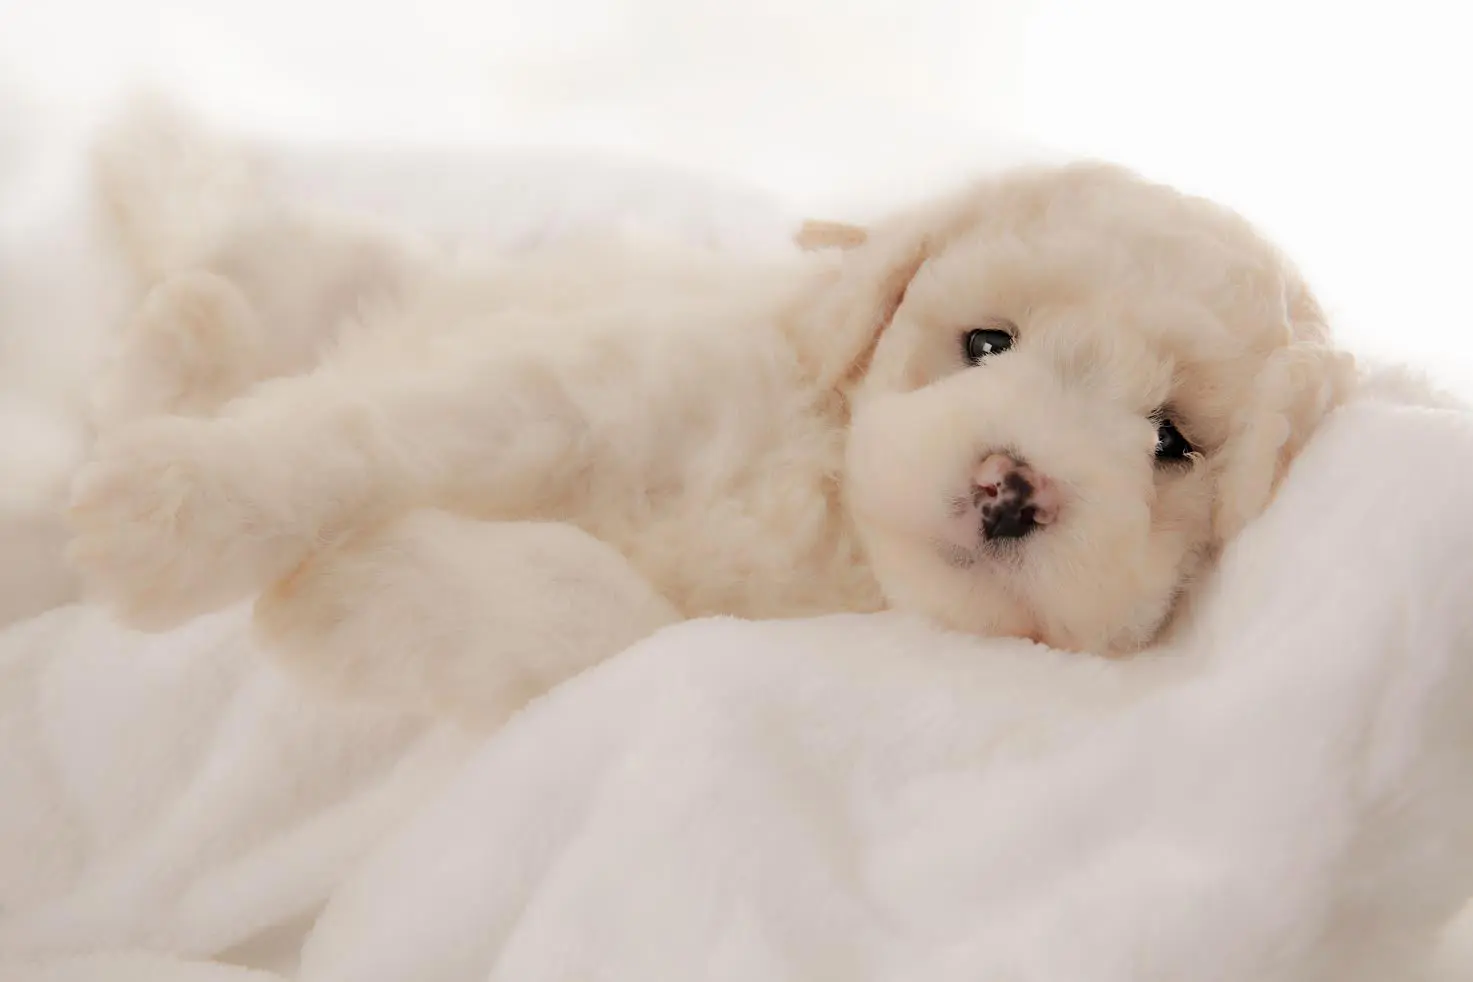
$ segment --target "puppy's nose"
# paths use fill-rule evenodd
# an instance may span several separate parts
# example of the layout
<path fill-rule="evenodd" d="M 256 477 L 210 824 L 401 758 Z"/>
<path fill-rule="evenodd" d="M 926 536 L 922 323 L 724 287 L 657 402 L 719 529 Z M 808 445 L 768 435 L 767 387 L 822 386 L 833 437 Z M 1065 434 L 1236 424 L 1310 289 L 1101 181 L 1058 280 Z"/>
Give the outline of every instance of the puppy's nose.
<path fill-rule="evenodd" d="M 1054 521 L 1058 515 L 1059 495 L 1051 482 L 1027 465 L 1008 454 L 996 453 L 985 458 L 972 474 L 973 496 L 980 515 L 982 533 L 988 539 L 1011 539 L 1024 537 L 1038 527 Z"/>

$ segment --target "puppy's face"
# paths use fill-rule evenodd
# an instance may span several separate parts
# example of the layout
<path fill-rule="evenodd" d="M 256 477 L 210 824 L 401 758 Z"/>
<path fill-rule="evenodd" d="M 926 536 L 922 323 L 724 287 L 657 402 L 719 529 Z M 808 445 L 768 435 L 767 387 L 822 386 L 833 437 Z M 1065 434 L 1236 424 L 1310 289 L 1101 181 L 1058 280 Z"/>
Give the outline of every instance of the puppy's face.
<path fill-rule="evenodd" d="M 1267 502 L 1286 464 L 1349 379 L 1347 360 L 1326 346 L 1322 317 L 1293 270 L 1242 221 L 1221 209 L 1105 166 L 1081 165 L 1006 175 L 876 233 L 850 253 L 830 301 L 831 332 L 851 348 L 835 384 L 850 391 L 853 412 L 847 467 L 848 503 L 878 578 L 891 602 L 971 633 L 1032 637 L 1059 648 L 1116 653 L 1137 649 L 1157 636 L 1193 573 Z"/>

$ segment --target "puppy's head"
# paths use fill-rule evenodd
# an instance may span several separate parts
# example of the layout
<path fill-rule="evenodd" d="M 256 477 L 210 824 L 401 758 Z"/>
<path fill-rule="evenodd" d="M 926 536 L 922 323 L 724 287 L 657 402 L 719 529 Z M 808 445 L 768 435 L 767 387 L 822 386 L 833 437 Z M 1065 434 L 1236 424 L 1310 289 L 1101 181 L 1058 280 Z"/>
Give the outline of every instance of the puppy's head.
<path fill-rule="evenodd" d="M 1322 313 L 1294 270 L 1240 218 L 1216 206 L 1100 164 L 1011 172 L 880 229 L 846 254 L 837 280 L 823 297 L 810 357 L 822 380 L 849 394 L 853 413 L 847 463 L 847 500 L 874 569 L 891 603 L 974 633 L 1031 637 L 1059 648 L 1117 653 L 1138 649 L 1157 636 L 1194 571 L 1266 505 L 1292 456 L 1351 381 L 1350 359 L 1330 347 Z"/>

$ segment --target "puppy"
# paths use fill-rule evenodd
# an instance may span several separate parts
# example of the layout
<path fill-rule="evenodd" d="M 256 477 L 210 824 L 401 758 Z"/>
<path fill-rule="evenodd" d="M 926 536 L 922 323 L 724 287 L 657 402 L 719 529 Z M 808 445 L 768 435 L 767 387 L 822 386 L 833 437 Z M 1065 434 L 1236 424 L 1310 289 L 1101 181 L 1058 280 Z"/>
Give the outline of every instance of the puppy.
<path fill-rule="evenodd" d="M 748 260 L 651 243 L 588 244 L 450 270 L 425 262 L 343 331 L 320 362 L 255 383 L 254 378 L 106 432 L 74 486 L 72 557 L 94 590 L 130 622 L 155 629 L 257 594 L 256 623 L 287 662 L 336 687 L 484 719 L 499 718 L 530 695 L 674 619 L 719 614 L 763 619 L 899 607 L 971 634 L 1028 638 L 1057 648 L 1117 655 L 1139 650 L 1162 634 L 1194 576 L 1269 501 L 1289 462 L 1353 379 L 1351 360 L 1332 346 L 1323 313 L 1291 264 L 1234 213 L 1104 164 L 1082 163 L 1010 171 L 831 243 L 845 247 Z M 272 346 L 267 288 L 233 274 L 261 248 L 292 256 L 291 237 L 229 242 L 199 268 L 164 278 L 147 307 L 151 323 L 200 339 L 222 338 L 220 378 L 241 347 Z M 321 242 L 303 248 L 294 277 L 310 276 Z"/>
<path fill-rule="evenodd" d="M 806 250 L 814 250 L 830 248 L 853 248 L 863 244 L 867 237 L 867 230 L 862 227 L 844 223 L 820 220 L 809 220 L 802 225 L 794 237 L 795 244 Z"/>

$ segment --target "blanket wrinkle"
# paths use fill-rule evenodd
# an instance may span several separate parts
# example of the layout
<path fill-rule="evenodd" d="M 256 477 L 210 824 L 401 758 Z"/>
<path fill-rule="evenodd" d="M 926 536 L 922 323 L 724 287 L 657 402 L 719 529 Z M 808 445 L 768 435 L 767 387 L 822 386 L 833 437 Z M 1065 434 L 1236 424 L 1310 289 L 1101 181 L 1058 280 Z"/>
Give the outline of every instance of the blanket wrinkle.
<path fill-rule="evenodd" d="M 159 638 L 118 630 L 89 608 L 70 608 L 38 619 L 72 636 L 55 651 L 45 629 L 27 631 L 38 701 L 50 712 L 39 713 L 40 770 L 58 776 L 55 795 L 18 803 L 36 809 L 38 822 L 76 817 L 72 850 L 85 858 L 60 897 L 41 894 L 12 917 L 0 919 L 0 948 L 62 951 L 144 943 L 180 953 L 213 953 L 280 919 L 287 910 L 312 909 L 405 803 L 422 793 L 460 749 L 444 737 L 411 748 L 426 724 L 354 707 L 321 706 L 250 652 L 242 610 L 218 615 Z M 251 911 L 252 894 L 264 894 L 262 910 Z"/>
<path fill-rule="evenodd" d="M 1151 692 L 1119 712 L 1083 700 L 1087 720 L 1049 753 L 1000 752 L 982 735 L 978 768 L 951 782 L 934 780 L 935 747 L 908 747 L 913 779 L 934 778 L 929 821 L 905 829 L 848 822 L 861 833 L 871 865 L 889 858 L 892 874 L 863 899 L 888 910 L 906 940 L 931 953 L 939 977 L 973 977 L 984 968 L 1005 977 L 1049 979 L 1310 979 L 1335 966 L 1341 978 L 1376 978 L 1366 966 L 1388 967 L 1384 953 L 1356 941 L 1366 919 L 1352 918 L 1356 859 L 1375 875 L 1391 842 L 1397 864 L 1407 861 L 1410 843 L 1439 839 L 1443 857 L 1468 845 L 1460 795 L 1433 771 L 1401 768 L 1392 787 L 1378 788 L 1363 777 L 1391 731 L 1371 725 L 1378 717 L 1397 720 L 1404 766 L 1466 753 L 1466 743 L 1432 746 L 1428 721 L 1451 714 L 1470 696 L 1467 678 L 1442 672 L 1464 650 L 1473 626 L 1455 594 L 1425 588 L 1447 574 L 1466 575 L 1469 531 L 1444 532 L 1437 519 L 1467 491 L 1467 479 L 1451 475 L 1430 503 L 1425 486 L 1414 490 L 1427 514 L 1400 535 L 1359 542 L 1345 533 L 1344 518 L 1360 520 L 1368 500 L 1393 509 L 1410 506 L 1409 491 L 1370 486 L 1355 513 L 1318 507 L 1321 494 L 1356 447 L 1356 431 L 1394 447 L 1398 426 L 1428 427 L 1426 446 L 1469 438 L 1464 419 L 1361 411 L 1338 423 L 1340 456 L 1273 513 L 1239 551 L 1274 550 L 1279 562 L 1246 564 L 1269 575 L 1237 579 L 1230 567 L 1220 591 L 1238 594 L 1207 614 L 1209 634 L 1215 614 L 1238 623 L 1243 643 L 1185 655 L 1193 670 L 1162 682 L 1149 661 L 1114 671 L 1144 678 Z M 827 636 L 789 637 L 788 659 L 773 658 L 771 626 L 687 625 L 566 686 L 487 749 L 486 765 L 561 704 L 614 711 L 619 702 L 590 692 L 622 670 L 651 686 L 623 737 L 627 766 L 611 765 L 626 793 L 594 815 L 618 837 L 593 850 L 582 837 L 564 844 L 557 876 L 540 880 L 532 902 L 557 914 L 536 921 L 493 885 L 420 880 L 411 863 L 372 862 L 344 895 L 377 882 L 381 917 L 393 920 L 419 887 L 456 898 L 467 923 L 504 925 L 496 909 L 519 909 L 511 944 L 496 956 L 442 976 L 376 972 L 345 945 L 374 920 L 348 927 L 329 903 L 303 978 L 471 978 L 494 966 L 495 978 L 560 978 L 569 958 L 587 978 L 713 977 L 708 960 L 721 947 L 718 910 L 674 910 L 659 881 L 680 880 L 680 904 L 699 906 L 714 876 L 726 885 L 719 910 L 736 907 L 759 891 L 729 868 L 730 830 L 712 847 L 683 841 L 687 829 L 728 826 L 776 793 L 771 781 L 746 790 L 775 711 L 804 720 L 816 661 L 841 682 L 823 692 L 826 709 L 866 707 L 864 728 L 847 713 L 836 716 L 872 757 L 890 749 L 888 714 L 862 695 L 834 691 L 870 679 L 857 625 L 833 618 Z M 1397 935 L 1425 933 L 1451 913 L 1469 880 L 1450 876 L 1438 902 L 1409 915 L 1393 895 L 1378 899 L 1369 937 L 1393 951 Z M 820 846 L 782 849 L 781 823 L 796 811 L 791 796 L 739 827 L 761 829 L 765 849 L 749 857 L 794 882 L 824 859 Z M 658 652 L 661 671 L 725 679 L 735 664 L 752 680 L 783 680 L 756 697 L 727 685 L 723 703 L 696 698 L 694 719 L 672 708 L 690 690 L 640 667 Z M 651 962 L 628 938 L 666 937 L 676 916 L 701 941 Z M 1389 568 L 1406 577 L 1421 637 L 1387 604 L 1381 573 Z M 810 977 L 826 977 L 836 953 L 814 942 L 788 959 Z M 1345 545 L 1325 562 L 1282 547 L 1331 532 Z M 914 708 L 901 671 L 886 678 L 889 704 Z M 865 618 L 873 659 L 876 635 L 905 634 L 896 619 Z M 1429 803 L 1417 815 L 1391 808 L 1398 828 L 1381 824 L 1388 798 Z M 765 924 L 782 923 L 798 905 L 764 897 Z M 944 685 L 920 647 L 901 644 L 913 666 L 931 669 L 927 690 Z M 853 978 L 876 978 L 875 965 L 917 963 L 876 953 Z M 713 734 L 750 731 L 747 752 L 732 752 Z M 420 838 L 410 826 L 403 840 L 444 848 L 446 829 Z M 984 712 L 1003 695 L 972 691 L 964 702 Z M 878 921 L 852 925 L 849 938 L 878 938 Z M 1064 936 L 1089 942 L 1063 952 L 1046 940 Z M 854 778 L 829 759 L 826 779 L 843 783 Z M 1408 542 L 1430 534 L 1414 564 L 1407 563 Z M 1421 671 L 1406 672 L 1404 665 L 1422 650 L 1429 652 Z M 953 718 L 944 730 L 961 739 L 969 720 Z M 1303 602 L 1306 587 L 1329 599 L 1322 608 Z M 1416 879 L 1438 880 L 1436 864 L 1423 864 Z M 470 790 L 453 811 L 478 808 Z M 702 872 L 681 872 L 674 851 Z M 716 705 L 722 728 L 702 717 Z M 700 745 L 701 770 L 687 758 Z M 667 739 L 652 706 L 666 716 Z M 1067 718 L 1076 706 L 1050 707 Z"/>
<path fill-rule="evenodd" d="M 1471 975 L 1460 935 L 1438 936 L 1473 891 L 1473 659 L 1473 528 L 1460 518 L 1473 488 L 1473 417 L 1366 401 L 1339 411 L 1302 457 L 1275 504 L 1230 548 L 1183 631 L 1158 653 L 1119 664 L 1059 654 L 1022 641 L 977 641 L 895 613 L 764 623 L 719 618 L 673 626 L 537 699 L 493 735 L 475 735 L 377 708 L 328 703 L 293 682 L 251 646 L 244 607 L 157 637 L 119 630 L 86 606 L 59 610 L 0 634 L 0 979 L 22 982 L 508 982 L 738 980 L 1101 982 L 1460 982 Z M 1370 446 L 1380 464 L 1346 483 Z"/>

